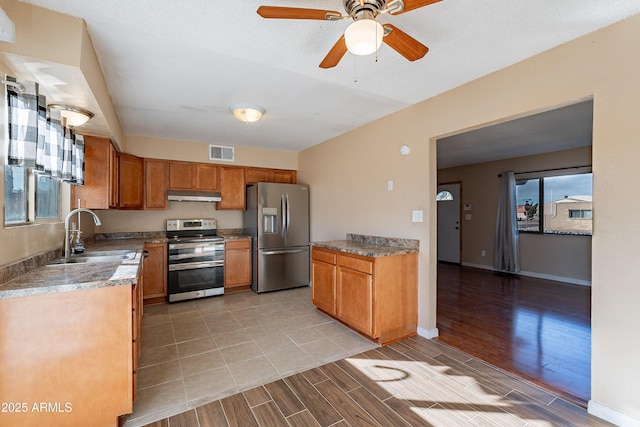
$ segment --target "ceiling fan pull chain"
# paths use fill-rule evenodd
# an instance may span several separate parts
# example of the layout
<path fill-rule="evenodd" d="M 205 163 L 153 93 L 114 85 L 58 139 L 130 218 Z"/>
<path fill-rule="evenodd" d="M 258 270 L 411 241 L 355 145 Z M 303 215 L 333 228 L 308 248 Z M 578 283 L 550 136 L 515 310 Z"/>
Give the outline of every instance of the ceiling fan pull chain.
<path fill-rule="evenodd" d="M 358 56 L 352 55 L 354 59 L 354 83 L 356 83 L 358 82 L 357 73 L 357 57 Z"/>

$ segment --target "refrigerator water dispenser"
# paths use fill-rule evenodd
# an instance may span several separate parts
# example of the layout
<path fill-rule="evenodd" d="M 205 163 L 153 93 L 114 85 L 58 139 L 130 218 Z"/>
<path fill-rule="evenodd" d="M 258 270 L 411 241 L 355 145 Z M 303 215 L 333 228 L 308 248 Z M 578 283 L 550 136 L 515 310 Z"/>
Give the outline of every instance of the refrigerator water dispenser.
<path fill-rule="evenodd" d="M 278 225 L 277 216 L 277 208 L 266 208 L 266 207 L 262 209 L 263 221 L 263 233 L 270 234 L 277 234 L 278 230 L 277 223 Z"/>

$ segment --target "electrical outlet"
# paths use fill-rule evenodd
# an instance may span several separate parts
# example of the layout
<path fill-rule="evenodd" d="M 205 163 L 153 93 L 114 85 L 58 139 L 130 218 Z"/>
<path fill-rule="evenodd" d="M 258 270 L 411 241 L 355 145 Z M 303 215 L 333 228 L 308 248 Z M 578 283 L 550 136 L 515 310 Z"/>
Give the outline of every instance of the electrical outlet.
<path fill-rule="evenodd" d="M 421 210 L 412 210 L 412 222 L 416 223 L 420 223 L 423 222 L 423 211 Z"/>
<path fill-rule="evenodd" d="M 394 185 L 394 184 L 393 180 L 389 180 L 387 184 L 388 190 L 389 191 L 393 191 Z"/>
<path fill-rule="evenodd" d="M 486 256 L 486 251 L 484 250 L 481 251 L 481 256 L 484 257 Z"/>

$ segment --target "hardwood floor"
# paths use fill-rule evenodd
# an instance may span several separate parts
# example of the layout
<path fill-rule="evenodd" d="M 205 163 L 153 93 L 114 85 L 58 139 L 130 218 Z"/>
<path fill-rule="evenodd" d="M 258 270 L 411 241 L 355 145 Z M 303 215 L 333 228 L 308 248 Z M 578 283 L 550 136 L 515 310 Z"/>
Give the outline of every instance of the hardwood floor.
<path fill-rule="evenodd" d="M 253 426 L 257 427 L 362 426 L 451 426 L 482 425 L 523 426 L 527 425 L 606 426 L 610 424 L 589 415 L 584 408 L 569 403 L 541 389 L 498 370 L 477 359 L 433 340 L 413 337 L 391 345 L 377 348 L 268 383 L 147 425 L 147 427 L 220 427 Z"/>
<path fill-rule="evenodd" d="M 497 273 L 455 265 L 440 263 L 438 269 L 438 298 L 437 313 L 438 341 L 456 348 L 506 371 L 526 379 L 585 407 L 590 397 L 591 331 L 590 321 L 591 303 L 591 287 Z"/>

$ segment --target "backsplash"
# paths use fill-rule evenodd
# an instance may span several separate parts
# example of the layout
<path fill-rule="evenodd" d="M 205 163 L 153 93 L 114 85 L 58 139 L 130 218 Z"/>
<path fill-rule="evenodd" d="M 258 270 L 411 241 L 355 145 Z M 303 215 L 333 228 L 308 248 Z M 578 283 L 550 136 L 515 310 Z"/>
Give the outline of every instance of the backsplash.
<path fill-rule="evenodd" d="M 0 267 L 0 285 L 10 281 L 36 268 L 47 264 L 54 260 L 63 256 L 62 248 L 58 248 L 35 255 Z"/>

